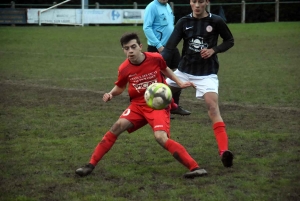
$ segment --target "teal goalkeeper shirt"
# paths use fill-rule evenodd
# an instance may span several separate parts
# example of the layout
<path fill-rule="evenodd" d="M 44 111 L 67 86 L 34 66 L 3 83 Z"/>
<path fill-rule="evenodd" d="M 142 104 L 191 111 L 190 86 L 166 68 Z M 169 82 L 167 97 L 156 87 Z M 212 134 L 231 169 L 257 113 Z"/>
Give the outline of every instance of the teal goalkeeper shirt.
<path fill-rule="evenodd" d="M 162 4 L 157 1 L 159 0 L 153 0 L 152 2 L 148 4 L 145 10 L 144 17 L 144 19 L 143 30 L 147 39 L 147 43 L 151 46 L 155 46 L 158 50 L 161 46 L 165 46 L 174 28 L 174 16 L 171 8 L 169 4 Z"/>

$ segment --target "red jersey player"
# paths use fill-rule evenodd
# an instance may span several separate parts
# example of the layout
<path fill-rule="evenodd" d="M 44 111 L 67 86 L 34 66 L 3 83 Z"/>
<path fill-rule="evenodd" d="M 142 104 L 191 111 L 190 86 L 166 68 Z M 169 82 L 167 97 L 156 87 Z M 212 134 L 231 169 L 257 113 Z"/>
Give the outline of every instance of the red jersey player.
<path fill-rule="evenodd" d="M 149 85 L 155 82 L 165 82 L 164 78 L 161 73 L 176 82 L 181 88 L 194 87 L 193 82 L 183 82 L 177 78 L 171 69 L 167 67 L 166 63 L 159 53 L 142 52 L 142 45 L 138 36 L 136 33 L 126 33 L 121 37 L 120 41 L 124 52 L 127 58 L 119 67 L 118 78 L 113 88 L 110 92 L 103 95 L 103 101 L 108 102 L 115 96 L 119 95 L 125 90 L 127 85 L 130 98 L 130 104 L 121 115 L 117 121 L 113 125 L 106 133 L 95 149 L 88 164 L 77 169 L 75 173 L 80 176 L 86 176 L 90 174 L 101 159 L 112 147 L 120 134 L 127 130 L 130 133 L 148 124 L 152 127 L 156 141 L 164 148 L 172 154 L 174 158 L 187 167 L 190 171 L 183 175 L 186 178 L 192 178 L 206 175 L 207 174 L 206 170 L 200 168 L 196 161 L 192 158 L 183 146 L 170 138 L 170 113 L 169 109 L 158 110 L 154 110 L 146 105 L 144 98 L 144 92 Z"/>

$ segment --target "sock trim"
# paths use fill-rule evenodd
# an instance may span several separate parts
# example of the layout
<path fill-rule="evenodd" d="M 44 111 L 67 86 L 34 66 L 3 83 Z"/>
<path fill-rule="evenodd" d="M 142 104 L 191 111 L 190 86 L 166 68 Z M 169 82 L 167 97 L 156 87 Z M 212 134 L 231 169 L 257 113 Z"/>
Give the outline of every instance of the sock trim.
<path fill-rule="evenodd" d="M 213 128 L 214 130 L 219 127 L 225 127 L 225 123 L 223 122 L 216 122 L 213 126 Z"/>

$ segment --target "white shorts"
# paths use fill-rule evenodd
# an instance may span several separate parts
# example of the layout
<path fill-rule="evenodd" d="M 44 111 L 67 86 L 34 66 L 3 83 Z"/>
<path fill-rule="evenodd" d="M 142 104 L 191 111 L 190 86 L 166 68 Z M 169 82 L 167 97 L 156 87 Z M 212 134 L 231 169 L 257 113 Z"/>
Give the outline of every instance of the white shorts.
<path fill-rule="evenodd" d="M 218 77 L 216 74 L 212 74 L 207 76 L 196 76 L 181 72 L 182 71 L 177 70 L 173 72 L 181 81 L 185 82 L 189 81 L 193 82 L 196 86 L 196 98 L 200 99 L 204 99 L 204 94 L 208 92 L 214 92 L 218 94 L 218 90 L 219 84 Z M 175 87 L 179 87 L 174 81 L 168 78 L 167 77 L 166 81 L 168 85 Z"/>

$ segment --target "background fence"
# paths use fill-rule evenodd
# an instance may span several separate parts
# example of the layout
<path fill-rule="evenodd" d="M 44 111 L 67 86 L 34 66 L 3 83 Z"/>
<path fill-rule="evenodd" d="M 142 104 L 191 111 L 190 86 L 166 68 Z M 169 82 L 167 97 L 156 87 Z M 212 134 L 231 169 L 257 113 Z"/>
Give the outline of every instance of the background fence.
<path fill-rule="evenodd" d="M 300 1 L 283 1 L 275 0 L 272 2 L 252 2 L 242 1 L 238 3 L 210 3 L 209 10 L 211 12 L 223 16 L 227 23 L 246 23 L 263 22 L 296 21 L 300 21 Z M 56 2 L 52 4 L 18 4 L 13 1 L 8 4 L 0 4 L 0 24 L 26 24 L 26 9 L 31 8 L 39 8 L 44 9 L 53 6 Z M 132 4 L 100 4 L 97 2 L 94 4 L 89 4 L 86 8 L 93 9 L 134 9 L 144 9 L 148 4 L 138 4 L 136 1 Z M 190 4 L 176 4 L 170 1 L 170 3 L 173 8 L 176 21 L 181 17 L 191 12 Z M 67 3 L 59 6 L 59 8 L 81 8 L 80 4 Z"/>

